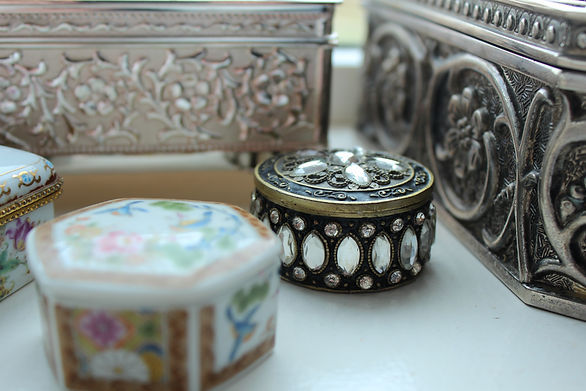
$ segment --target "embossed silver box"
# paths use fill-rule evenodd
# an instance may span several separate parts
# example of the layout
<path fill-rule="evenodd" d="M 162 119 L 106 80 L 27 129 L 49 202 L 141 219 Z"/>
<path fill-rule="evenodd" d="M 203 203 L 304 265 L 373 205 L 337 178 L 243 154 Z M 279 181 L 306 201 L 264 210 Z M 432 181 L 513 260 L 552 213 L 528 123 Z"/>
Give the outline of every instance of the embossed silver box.
<path fill-rule="evenodd" d="M 29 150 L 40 154 L 182 152 L 211 150 L 260 151 L 317 146 L 325 142 L 329 104 L 331 38 L 331 20 L 336 0 L 304 1 L 183 1 L 153 2 L 46 1 L 0 1 L 0 143 Z"/>
<path fill-rule="evenodd" d="M 429 165 L 436 175 L 436 189 L 444 220 L 477 255 L 484 264 L 527 304 L 586 320 L 586 1 L 523 0 L 492 1 L 474 0 L 371 0 L 366 3 L 371 17 L 366 53 L 362 129 L 379 140 L 387 148 L 416 157 Z"/>

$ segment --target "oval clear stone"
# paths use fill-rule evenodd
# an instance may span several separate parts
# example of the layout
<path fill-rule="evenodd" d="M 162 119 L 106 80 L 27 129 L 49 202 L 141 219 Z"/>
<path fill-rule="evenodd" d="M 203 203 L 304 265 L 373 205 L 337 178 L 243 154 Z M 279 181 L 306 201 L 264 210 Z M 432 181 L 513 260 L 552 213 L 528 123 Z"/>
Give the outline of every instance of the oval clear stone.
<path fill-rule="evenodd" d="M 320 160 L 312 160 L 301 164 L 294 169 L 293 175 L 297 176 L 301 176 L 306 175 L 317 173 L 323 171 L 327 169 L 327 165 L 324 161 Z"/>
<path fill-rule="evenodd" d="M 288 266 L 292 264 L 296 257 L 297 253 L 297 248 L 292 230 L 286 225 L 280 227 L 278 233 L 278 237 L 280 238 L 282 246 L 281 261 L 283 264 Z"/>
<path fill-rule="evenodd" d="M 417 237 L 413 229 L 410 227 L 406 229 L 400 247 L 400 255 L 399 259 L 401 264 L 404 269 L 409 270 L 412 268 L 416 260 L 418 252 L 418 242 Z"/>
<path fill-rule="evenodd" d="M 404 168 L 402 164 L 398 161 L 391 159 L 384 158 L 380 157 L 375 157 L 374 159 L 375 165 L 382 169 L 390 171 L 404 171 Z"/>
<path fill-rule="evenodd" d="M 345 174 L 347 178 L 356 184 L 363 187 L 369 185 L 371 181 L 369 174 L 359 165 L 355 163 L 352 163 L 345 168 Z"/>
<path fill-rule="evenodd" d="M 309 233 L 303 241 L 302 248 L 302 255 L 304 263 L 308 266 L 308 268 L 314 271 L 320 269 L 323 265 L 325 261 L 325 248 L 322 239 L 318 235 L 313 232 Z"/>
<path fill-rule="evenodd" d="M 341 242 L 338 247 L 337 252 L 336 259 L 338 265 L 345 275 L 352 275 L 356 270 L 360 262 L 360 249 L 358 245 L 355 240 L 351 237 L 347 235 Z"/>
<path fill-rule="evenodd" d="M 423 225 L 421 229 L 420 236 L 420 257 L 425 260 L 429 258 L 431 248 L 432 240 L 432 230 L 430 226 L 431 223 L 427 220 Z"/>
<path fill-rule="evenodd" d="M 339 165 L 345 165 L 350 162 L 353 157 L 354 157 L 354 153 L 349 151 L 338 151 L 331 155 L 330 158 L 332 163 Z"/>
<path fill-rule="evenodd" d="M 371 258 L 375 269 L 378 273 L 382 273 L 386 272 L 390 265 L 391 261 L 391 245 L 388 239 L 385 235 L 381 234 L 376 237 L 376 238 L 372 247 L 371 254 Z"/>

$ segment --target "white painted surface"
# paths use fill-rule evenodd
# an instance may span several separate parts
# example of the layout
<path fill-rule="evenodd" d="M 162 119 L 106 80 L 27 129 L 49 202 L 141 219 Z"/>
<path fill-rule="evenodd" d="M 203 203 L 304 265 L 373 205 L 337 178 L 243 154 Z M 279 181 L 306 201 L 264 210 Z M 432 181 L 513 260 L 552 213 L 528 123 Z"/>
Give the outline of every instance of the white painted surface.
<path fill-rule="evenodd" d="M 372 294 L 350 295 L 316 292 L 283 283 L 281 287 L 275 352 L 265 361 L 244 376 L 224 387 L 225 391 L 248 390 L 400 390 L 404 391 L 417 390 L 583 390 L 586 383 L 584 356 L 586 349 L 586 323 L 524 305 L 494 277 L 440 224 L 430 263 L 416 282 L 393 291 Z M 0 348 L 3 358 L 0 368 L 1 389 L 13 391 L 58 391 L 42 351 L 41 328 L 34 287 L 30 285 L 0 304 Z"/>

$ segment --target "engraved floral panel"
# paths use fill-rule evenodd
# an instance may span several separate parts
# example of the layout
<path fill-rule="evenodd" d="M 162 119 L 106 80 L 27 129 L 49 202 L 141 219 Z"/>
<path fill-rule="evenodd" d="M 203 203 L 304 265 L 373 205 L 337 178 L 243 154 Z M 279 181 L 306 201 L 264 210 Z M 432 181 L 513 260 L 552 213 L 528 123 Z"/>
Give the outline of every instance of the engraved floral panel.
<path fill-rule="evenodd" d="M 442 202 L 451 214 L 473 228 L 472 232 L 492 250 L 501 252 L 502 256 L 515 258 L 514 237 L 514 203 L 516 187 L 519 125 L 512 99 L 498 68 L 490 63 L 469 55 L 460 55 L 449 58 L 441 67 L 432 81 L 431 98 L 432 118 L 429 122 L 427 146 L 433 168 L 440 178 L 437 183 Z"/>
<path fill-rule="evenodd" d="M 160 49 L 156 47 L 146 51 L 139 48 L 65 51 L 55 50 L 46 55 L 33 49 L 0 53 L 0 142 L 49 154 L 55 153 L 131 151 L 135 152 L 222 149 L 272 149 L 289 141 L 298 145 L 314 145 L 320 140 L 321 116 L 313 106 L 322 85 L 314 85 L 314 74 L 317 70 L 316 49 L 240 48 Z"/>

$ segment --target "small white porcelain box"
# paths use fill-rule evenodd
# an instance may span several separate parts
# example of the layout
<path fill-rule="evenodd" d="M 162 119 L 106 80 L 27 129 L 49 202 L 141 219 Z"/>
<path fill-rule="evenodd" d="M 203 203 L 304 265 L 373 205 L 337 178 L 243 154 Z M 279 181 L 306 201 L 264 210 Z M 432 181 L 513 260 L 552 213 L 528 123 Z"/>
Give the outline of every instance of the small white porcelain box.
<path fill-rule="evenodd" d="M 53 218 L 53 208 L 52 201 L 61 194 L 62 180 L 57 175 L 52 164 L 47 160 L 37 155 L 6 147 L 0 145 L 0 301 L 33 279 L 28 267 L 25 251 L 25 240 L 28 234 L 34 226 Z"/>
<path fill-rule="evenodd" d="M 280 245 L 274 234 L 255 218 L 240 208 L 218 203 L 153 199 L 121 199 L 98 204 L 63 216 L 34 229 L 27 239 L 27 250 L 40 295 L 47 356 L 61 388 L 71 390 L 208 390 L 226 381 L 267 355 L 274 347 Z"/>

